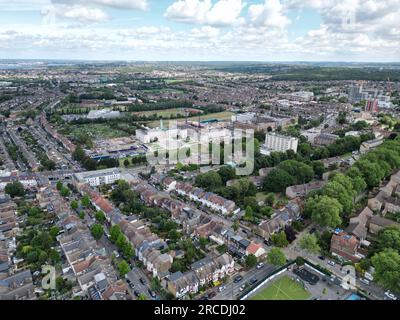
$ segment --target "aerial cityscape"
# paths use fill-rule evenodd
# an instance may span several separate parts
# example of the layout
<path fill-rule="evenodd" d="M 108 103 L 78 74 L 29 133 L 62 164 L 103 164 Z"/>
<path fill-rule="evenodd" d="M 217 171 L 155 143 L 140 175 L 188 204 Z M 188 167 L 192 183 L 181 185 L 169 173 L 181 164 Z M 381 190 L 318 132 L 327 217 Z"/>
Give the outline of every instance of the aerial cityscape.
<path fill-rule="evenodd" d="M 0 300 L 194 300 L 198 301 L 299 300 L 398 300 L 400 296 L 400 28 L 397 20 L 400 4 L 396 1 L 201 0 L 153 1 L 149 0 L 31 1 L 19 0 L 12 3 L 0 1 Z"/>

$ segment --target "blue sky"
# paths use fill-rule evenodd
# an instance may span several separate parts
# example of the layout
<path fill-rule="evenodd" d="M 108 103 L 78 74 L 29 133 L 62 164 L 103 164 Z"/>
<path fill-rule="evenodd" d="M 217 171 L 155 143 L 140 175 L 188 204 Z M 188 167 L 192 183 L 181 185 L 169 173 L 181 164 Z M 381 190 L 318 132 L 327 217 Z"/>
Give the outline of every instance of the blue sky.
<path fill-rule="evenodd" d="M 291 61 L 295 60 L 314 61 L 400 61 L 400 29 L 398 21 L 400 6 L 397 0 L 170 0 L 18 0 L 10 1 L 0 0 L 0 58 L 36 58 L 134 60 L 207 60 Z"/>

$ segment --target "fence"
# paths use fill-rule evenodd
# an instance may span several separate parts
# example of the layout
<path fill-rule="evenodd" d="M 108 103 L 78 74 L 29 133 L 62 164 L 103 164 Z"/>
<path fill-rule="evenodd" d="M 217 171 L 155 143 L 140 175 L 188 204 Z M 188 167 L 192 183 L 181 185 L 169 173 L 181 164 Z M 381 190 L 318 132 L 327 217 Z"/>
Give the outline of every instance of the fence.
<path fill-rule="evenodd" d="M 256 287 L 252 288 L 250 288 L 250 291 L 247 291 L 243 293 L 239 299 L 240 300 L 245 300 L 252 295 L 263 286 L 267 283 L 281 274 L 287 271 L 289 267 L 295 263 L 295 261 L 290 261 L 285 265 L 275 270 L 267 275 L 264 279 L 264 280 L 259 283 Z"/>

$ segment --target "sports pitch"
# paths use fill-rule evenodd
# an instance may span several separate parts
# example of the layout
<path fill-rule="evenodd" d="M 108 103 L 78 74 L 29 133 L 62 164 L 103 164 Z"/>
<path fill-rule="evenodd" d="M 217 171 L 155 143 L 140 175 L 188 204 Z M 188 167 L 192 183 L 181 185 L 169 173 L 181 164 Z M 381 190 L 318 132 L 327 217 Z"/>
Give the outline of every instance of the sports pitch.
<path fill-rule="evenodd" d="M 276 281 L 271 284 L 267 287 L 251 298 L 251 300 L 306 300 L 310 298 L 311 294 L 305 289 L 303 287 L 300 283 L 294 281 L 287 276 L 283 276 L 283 277 Z"/>

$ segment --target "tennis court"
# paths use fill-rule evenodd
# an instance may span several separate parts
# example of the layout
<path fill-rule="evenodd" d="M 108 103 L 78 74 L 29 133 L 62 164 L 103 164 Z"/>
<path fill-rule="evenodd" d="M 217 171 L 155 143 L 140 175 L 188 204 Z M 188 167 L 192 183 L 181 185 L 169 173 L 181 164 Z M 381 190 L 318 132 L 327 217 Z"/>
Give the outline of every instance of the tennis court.
<path fill-rule="evenodd" d="M 251 298 L 251 300 L 306 300 L 310 298 L 311 294 L 305 289 L 304 289 L 302 284 L 293 280 L 287 276 L 283 276 L 283 277 L 276 281 L 271 284 L 267 287 Z"/>

